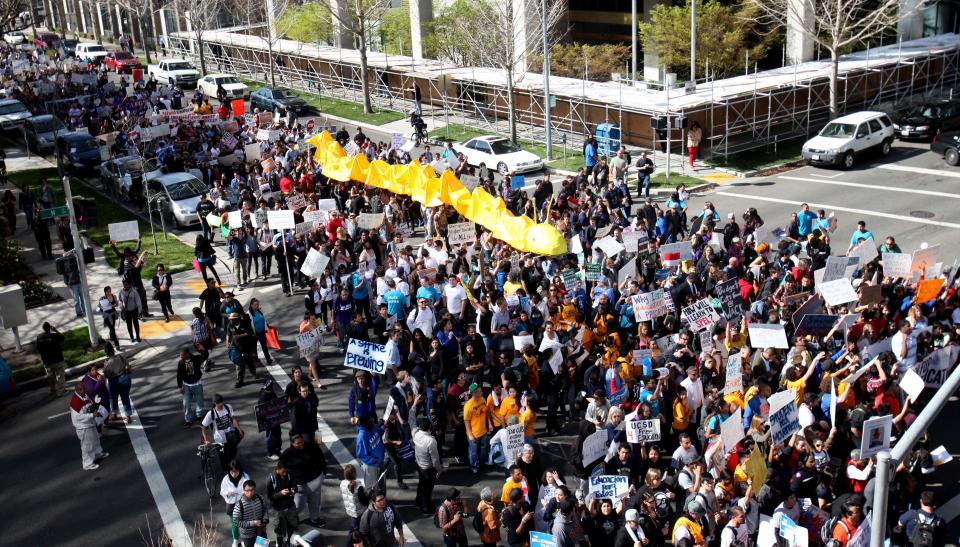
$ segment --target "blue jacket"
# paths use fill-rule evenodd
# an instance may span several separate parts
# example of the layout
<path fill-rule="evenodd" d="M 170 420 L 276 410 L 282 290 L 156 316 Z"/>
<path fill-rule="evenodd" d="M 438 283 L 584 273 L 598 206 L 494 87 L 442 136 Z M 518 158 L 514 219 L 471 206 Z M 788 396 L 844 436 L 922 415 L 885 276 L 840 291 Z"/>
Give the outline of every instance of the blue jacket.
<path fill-rule="evenodd" d="M 348 397 L 348 403 L 349 415 L 351 418 L 356 417 L 359 419 L 376 414 L 376 406 L 377 380 L 372 374 L 366 388 L 362 390 L 355 381 L 350 391 Z"/>
<path fill-rule="evenodd" d="M 359 426 L 355 449 L 355 454 L 359 462 L 365 465 L 378 466 L 382 465 L 384 460 L 383 429 L 378 425 L 369 430 Z"/>

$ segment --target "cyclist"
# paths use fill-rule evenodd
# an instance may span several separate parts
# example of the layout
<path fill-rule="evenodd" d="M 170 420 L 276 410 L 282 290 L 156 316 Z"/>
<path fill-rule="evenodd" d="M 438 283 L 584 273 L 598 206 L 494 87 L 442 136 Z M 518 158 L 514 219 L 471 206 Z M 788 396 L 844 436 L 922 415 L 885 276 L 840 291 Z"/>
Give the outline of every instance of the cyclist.
<path fill-rule="evenodd" d="M 236 458 L 238 444 L 244 435 L 231 405 L 224 403 L 224 398 L 217 393 L 214 397 L 214 407 L 209 410 L 201 422 L 202 427 L 201 432 L 205 445 L 214 442 L 223 445 L 221 463 L 225 471 L 228 470 L 228 464 Z"/>

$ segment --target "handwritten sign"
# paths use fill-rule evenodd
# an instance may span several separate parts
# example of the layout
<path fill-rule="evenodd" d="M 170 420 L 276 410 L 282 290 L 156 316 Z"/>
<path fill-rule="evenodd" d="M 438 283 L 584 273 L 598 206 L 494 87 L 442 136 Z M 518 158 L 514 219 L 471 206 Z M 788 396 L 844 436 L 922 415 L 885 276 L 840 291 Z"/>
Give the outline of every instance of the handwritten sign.
<path fill-rule="evenodd" d="M 360 213 L 357 220 L 358 227 L 364 230 L 377 229 L 383 224 L 385 218 L 383 213 Z"/>
<path fill-rule="evenodd" d="M 743 391 L 743 381 L 741 359 L 739 352 L 728 357 L 725 375 L 724 395 Z"/>
<path fill-rule="evenodd" d="M 750 341 L 750 345 L 755 348 L 777 348 L 788 349 L 789 347 L 784 326 L 781 324 L 749 324 L 748 329 Z"/>
<path fill-rule="evenodd" d="M 607 448 L 607 432 L 604 428 L 593 433 L 584 439 L 582 451 L 582 464 L 585 468 L 600 459 L 605 455 Z"/>
<path fill-rule="evenodd" d="M 643 321 L 649 321 L 666 314 L 668 312 L 663 289 L 658 289 L 648 293 L 642 293 L 632 296 L 631 301 L 635 317 L 638 322 Z"/>
<path fill-rule="evenodd" d="M 524 432 L 525 426 L 522 424 L 516 424 L 504 428 L 506 429 L 508 438 L 506 444 L 503 448 L 505 452 L 515 454 L 521 449 L 524 443 Z"/>
<path fill-rule="evenodd" d="M 735 449 L 740 441 L 745 438 L 742 415 L 741 411 L 738 407 L 737 410 L 721 423 L 721 437 L 725 452 L 730 452 Z"/>
<path fill-rule="evenodd" d="M 606 256 L 610 257 L 614 256 L 626 248 L 612 236 L 608 236 L 594 243 L 594 248 L 603 252 Z"/>
<path fill-rule="evenodd" d="M 378 374 L 383 374 L 389 364 L 389 356 L 385 345 L 378 344 L 362 340 L 350 339 L 346 352 L 344 364 L 347 367 L 367 371 Z"/>
<path fill-rule="evenodd" d="M 296 224 L 293 211 L 287 210 L 267 210 L 267 217 L 269 225 L 272 229 L 278 230 L 294 229 Z"/>
<path fill-rule="evenodd" d="M 474 222 L 464 222 L 460 223 L 449 224 L 447 228 L 447 234 L 449 245 L 457 245 L 465 243 L 472 243 L 476 241 L 476 226 Z"/>
<path fill-rule="evenodd" d="M 306 357 L 314 355 L 319 351 L 319 347 L 323 344 L 323 337 L 321 329 L 317 328 L 300 334 L 296 337 L 296 342 L 302 357 Z"/>
<path fill-rule="evenodd" d="M 777 445 L 785 441 L 793 434 L 800 430 L 800 425 L 795 396 L 795 390 L 791 389 L 786 391 L 781 391 L 773 394 L 769 399 L 770 411 L 769 418 L 772 442 Z"/>
<path fill-rule="evenodd" d="M 625 421 L 627 437 L 629 443 L 656 442 L 661 440 L 660 424 L 659 420 L 654 419 L 652 420 L 637 420 Z"/>
<path fill-rule="evenodd" d="M 310 248 L 304 261 L 300 269 L 301 272 L 311 278 L 319 276 L 325 270 L 330 259 L 327 256 L 313 248 Z"/>
<path fill-rule="evenodd" d="M 883 274 L 893 278 L 909 278 L 911 274 L 912 256 L 907 253 L 883 253 L 882 258 Z"/>
<path fill-rule="evenodd" d="M 724 315 L 729 321 L 742 316 L 745 306 L 744 302 L 741 296 L 737 279 L 730 279 L 715 286 L 716 295 L 720 302 Z"/>
<path fill-rule="evenodd" d="M 279 426 L 290 421 L 289 407 L 289 403 L 286 397 L 278 397 L 278 398 L 262 403 L 256 405 L 255 411 L 258 427 L 258 431 L 263 432 Z"/>
<path fill-rule="evenodd" d="M 851 302 L 859 301 L 859 297 L 853 288 L 849 279 L 844 278 L 822 283 L 818 288 L 827 305 L 832 306 L 837 306 Z"/>
<path fill-rule="evenodd" d="M 702 299 L 682 309 L 682 314 L 690 325 L 696 332 L 708 328 L 713 324 L 719 321 L 719 315 L 712 306 L 710 300 L 706 299 Z"/>
<path fill-rule="evenodd" d="M 118 242 L 123 241 L 129 241 L 138 240 L 140 237 L 138 221 L 134 220 L 125 222 L 113 223 L 108 224 L 108 228 L 110 240 Z"/>
<path fill-rule="evenodd" d="M 286 197 L 286 207 L 288 210 L 295 211 L 299 209 L 305 208 L 307 205 L 306 197 L 301 194 L 291 194 Z"/>
<path fill-rule="evenodd" d="M 599 475 L 590 477 L 589 486 L 589 493 L 594 495 L 594 499 L 619 499 L 627 495 L 629 491 L 629 477 L 620 475 Z"/>

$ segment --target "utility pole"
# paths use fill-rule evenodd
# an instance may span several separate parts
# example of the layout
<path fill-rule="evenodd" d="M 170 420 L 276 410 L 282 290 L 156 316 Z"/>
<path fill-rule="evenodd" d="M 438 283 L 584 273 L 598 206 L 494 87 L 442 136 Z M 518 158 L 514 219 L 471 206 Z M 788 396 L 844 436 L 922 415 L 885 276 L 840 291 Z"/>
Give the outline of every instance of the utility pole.
<path fill-rule="evenodd" d="M 691 11 L 690 32 L 691 36 L 690 51 L 690 80 L 695 89 L 696 83 L 696 32 L 697 28 L 696 23 L 696 6 L 697 0 L 690 0 Z"/>
<path fill-rule="evenodd" d="M 631 82 L 635 82 L 637 77 L 638 40 L 637 37 L 638 30 L 637 15 L 637 0 L 631 0 L 631 49 L 632 54 L 631 65 Z"/>
<path fill-rule="evenodd" d="M 546 158 L 549 161 L 552 157 L 551 111 L 551 101 L 549 84 L 550 72 L 549 47 L 548 30 L 548 5 L 547 0 L 542 0 L 543 54 L 543 74 L 544 96 L 544 122 L 545 126 Z"/>
<path fill-rule="evenodd" d="M 85 269 L 85 263 L 83 257 L 83 247 L 82 240 L 76 220 L 75 211 L 69 176 L 63 176 L 62 179 L 65 197 L 69 215 L 70 227 L 74 242 L 74 255 L 77 261 L 81 287 L 81 296 L 84 313 L 87 324 L 90 346 L 92 348 L 98 345 L 98 336 L 94 320 L 94 315 L 89 296 L 89 289 Z"/>

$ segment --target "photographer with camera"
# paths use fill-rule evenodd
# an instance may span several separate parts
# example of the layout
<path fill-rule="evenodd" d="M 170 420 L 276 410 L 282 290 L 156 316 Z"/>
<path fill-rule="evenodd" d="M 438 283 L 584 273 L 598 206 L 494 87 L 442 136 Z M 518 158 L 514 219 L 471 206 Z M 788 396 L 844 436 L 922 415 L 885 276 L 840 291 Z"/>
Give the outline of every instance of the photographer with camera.
<path fill-rule="evenodd" d="M 434 523 L 442 532 L 444 547 L 466 547 L 468 543 L 466 535 L 466 530 L 463 522 L 466 515 L 461 498 L 461 492 L 454 487 L 445 497 L 443 501 L 434 513 Z"/>
<path fill-rule="evenodd" d="M 97 416 L 100 406 L 99 396 L 94 400 L 90 399 L 82 382 L 78 382 L 75 387 L 75 391 L 71 399 L 70 405 L 71 419 L 80 440 L 83 470 L 95 470 L 100 466 L 95 462 L 105 458 L 110 454 L 102 450 L 97 429 Z"/>

